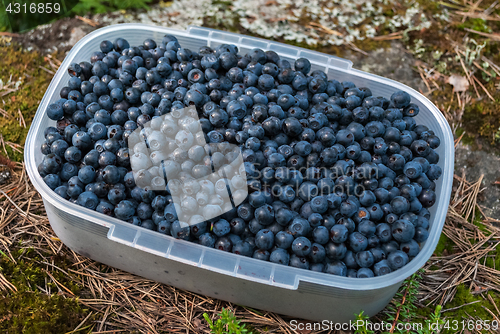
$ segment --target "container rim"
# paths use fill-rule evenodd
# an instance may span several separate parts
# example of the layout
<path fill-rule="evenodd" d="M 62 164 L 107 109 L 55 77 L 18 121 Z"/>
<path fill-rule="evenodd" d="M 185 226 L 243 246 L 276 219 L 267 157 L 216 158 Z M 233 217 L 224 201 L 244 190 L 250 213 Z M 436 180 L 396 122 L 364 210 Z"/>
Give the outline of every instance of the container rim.
<path fill-rule="evenodd" d="M 54 196 L 53 192 L 45 183 L 38 173 L 35 160 L 36 136 L 40 128 L 44 112 L 55 93 L 56 86 L 65 74 L 65 70 L 81 49 L 85 47 L 88 42 L 108 33 L 128 29 L 140 30 L 165 34 L 171 34 L 191 38 L 209 39 L 212 32 L 235 37 L 243 37 L 247 40 L 295 49 L 304 53 L 318 54 L 324 57 L 325 54 L 262 39 L 211 29 L 190 26 L 187 30 L 181 30 L 137 23 L 126 23 L 107 26 L 94 31 L 82 38 L 70 51 L 60 66 L 47 89 L 34 117 L 27 136 L 24 156 L 26 163 L 26 170 L 34 186 L 42 196 L 43 200 L 71 214 L 109 228 L 116 226 L 129 226 L 131 225 L 113 217 L 106 217 L 99 213 L 70 202 L 58 196 Z M 363 279 L 356 279 L 315 272 L 271 263 L 251 258 L 245 258 L 245 261 L 252 261 L 256 264 L 278 267 L 281 271 L 285 271 L 295 276 L 295 284 L 293 288 L 297 289 L 300 282 L 308 282 L 350 290 L 371 290 L 385 288 L 392 285 L 398 284 L 411 275 L 424 265 L 432 254 L 438 242 L 445 219 L 448 210 L 437 210 L 434 216 L 428 239 L 417 256 L 402 269 L 383 276 Z M 443 137 L 441 141 L 447 156 L 453 157 L 444 161 L 442 188 L 440 196 L 435 205 L 448 207 L 454 170 L 454 153 L 453 136 L 448 123 L 437 107 L 423 95 L 410 87 L 390 79 L 353 69 L 349 65 L 350 61 L 327 55 L 336 61 L 342 62 L 348 66 L 335 67 L 335 71 L 340 71 L 386 85 L 398 90 L 406 90 L 412 97 L 424 105 L 434 116 L 443 132 Z M 141 234 L 150 233 L 194 247 L 201 247 L 205 254 L 215 252 L 210 255 L 218 255 L 220 251 L 151 231 L 141 229 Z M 213 38 L 210 40 L 219 43 L 226 43 L 224 39 Z M 239 254 L 227 253 L 224 255 L 242 258 Z M 205 35 L 200 35 L 198 31 L 207 31 Z M 315 63 L 325 67 L 325 63 Z M 205 269 L 215 271 L 217 270 L 203 267 Z M 271 281 L 267 285 L 274 285 Z M 139 231 L 140 227 L 134 226 Z"/>

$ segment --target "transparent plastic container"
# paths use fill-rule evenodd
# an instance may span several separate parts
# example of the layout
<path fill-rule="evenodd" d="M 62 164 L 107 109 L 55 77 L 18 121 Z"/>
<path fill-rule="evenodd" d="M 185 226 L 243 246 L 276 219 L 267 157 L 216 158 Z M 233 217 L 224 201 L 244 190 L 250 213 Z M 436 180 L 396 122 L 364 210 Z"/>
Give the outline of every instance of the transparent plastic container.
<path fill-rule="evenodd" d="M 63 243 L 80 254 L 106 264 L 143 277 L 191 291 L 238 304 L 271 311 L 293 317 L 319 321 L 326 320 L 342 323 L 355 319 L 354 314 L 363 311 L 369 316 L 375 315 L 387 305 L 405 279 L 422 267 L 432 254 L 438 242 L 445 219 L 451 192 L 454 163 L 454 144 L 451 129 L 440 111 L 425 97 L 409 87 L 392 80 L 354 69 L 350 61 L 292 46 L 237 34 L 196 27 L 190 27 L 185 31 L 140 24 L 120 24 L 106 27 L 93 32 L 78 42 L 67 55 L 48 88 L 33 120 L 25 145 L 26 168 L 31 181 L 42 196 L 51 226 Z M 358 86 L 370 88 L 374 96 L 390 97 L 397 90 L 406 90 L 421 110 L 416 119 L 417 123 L 427 125 L 442 140 L 438 151 L 443 175 L 436 183 L 437 202 L 431 209 L 430 234 L 421 251 L 410 263 L 401 269 L 384 276 L 365 279 L 356 279 L 315 272 L 271 263 L 213 249 L 144 229 L 71 203 L 55 194 L 43 181 L 37 171 L 37 165 L 43 160 L 40 146 L 44 139 L 44 128 L 55 124 L 45 114 L 46 107 L 59 98 L 59 92 L 66 84 L 69 78 L 67 68 L 70 63 L 88 61 L 92 52 L 97 51 L 102 40 L 114 40 L 119 37 L 125 38 L 133 45 L 142 44 L 144 39 L 151 38 L 159 42 L 166 33 L 175 35 L 183 47 L 195 50 L 204 45 L 213 47 L 225 43 L 235 44 L 243 54 L 255 48 L 276 51 L 282 58 L 292 61 L 300 57 L 309 58 L 313 70 L 323 70 L 331 79 L 352 81 Z"/>

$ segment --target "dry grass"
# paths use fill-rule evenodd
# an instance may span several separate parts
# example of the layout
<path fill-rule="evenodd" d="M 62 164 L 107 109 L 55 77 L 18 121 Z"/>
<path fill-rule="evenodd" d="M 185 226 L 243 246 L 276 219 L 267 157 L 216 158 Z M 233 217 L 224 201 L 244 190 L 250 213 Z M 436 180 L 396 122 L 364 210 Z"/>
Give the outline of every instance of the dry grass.
<path fill-rule="evenodd" d="M 7 184 L 0 186 L 0 249 L 15 263 L 15 259 L 10 252 L 14 245 L 21 243 L 23 248 L 33 248 L 43 260 L 40 265 L 46 272 L 50 281 L 56 284 L 58 291 L 52 291 L 48 285 L 37 287 L 42 293 L 50 294 L 56 292 L 69 298 L 76 297 L 69 289 L 55 279 L 53 272 L 60 271 L 70 278 L 83 289 L 79 297 L 79 302 L 91 309 L 93 317 L 89 315 L 73 332 L 77 331 L 90 325 L 93 333 L 120 332 L 128 333 L 135 331 L 142 333 L 209 333 L 208 328 L 202 314 L 206 312 L 212 318 L 216 318 L 223 307 L 232 309 L 236 315 L 257 330 L 266 328 L 269 333 L 291 333 L 285 320 L 279 315 L 249 309 L 152 281 L 106 266 L 77 254 L 64 245 L 57 237 L 51 228 L 44 209 L 42 199 L 29 180 L 22 164 L 17 164 L 12 177 Z M 0 290 L 16 291 L 16 287 L 0 274 Z M 62 257 L 70 262 L 69 268 L 59 268 L 50 257 L 55 256 Z M 91 318 L 98 319 L 91 322 Z"/>
<path fill-rule="evenodd" d="M 59 293 L 69 298 L 75 297 L 71 290 L 55 279 L 54 273 L 60 271 L 81 287 L 79 301 L 92 311 L 74 330 L 73 334 L 91 330 L 95 333 L 162 333 L 209 333 L 208 327 L 202 315 L 206 312 L 214 319 L 223 307 L 232 309 L 237 317 L 260 332 L 265 329 L 267 333 L 292 333 L 285 318 L 273 313 L 257 311 L 155 282 L 106 266 L 77 254 L 62 244 L 52 230 L 45 213 L 41 197 L 32 186 L 21 163 L 17 165 L 10 182 L 0 187 L 0 250 L 15 261 L 9 250 L 16 244 L 33 248 L 41 257 L 40 265 L 47 273 L 49 282 L 55 283 Z M 423 293 L 420 302 L 427 304 L 445 304 L 453 299 L 458 284 L 465 283 L 476 293 L 492 290 L 500 291 L 500 271 L 483 265 L 487 254 L 500 244 L 500 230 L 488 220 L 483 221 L 484 228 L 480 229 L 465 218 L 473 217 L 477 208 L 477 196 L 481 190 L 479 181 L 472 183 L 461 177 L 455 176 L 456 183 L 443 233 L 455 243 L 456 251 L 451 254 L 432 257 L 427 264 L 422 285 Z M 56 265 L 50 255 L 57 255 L 70 262 L 69 268 L 61 268 Z M 17 288 L 0 274 L 0 289 L 13 291 Z M 46 285 L 37 287 L 41 292 L 49 294 L 56 292 Z"/>
<path fill-rule="evenodd" d="M 443 254 L 443 256 L 432 256 L 425 267 L 426 271 L 423 282 L 424 296 L 420 301 L 429 305 L 437 303 L 443 305 L 453 300 L 458 285 L 465 284 L 473 294 L 481 293 L 492 290 L 500 293 L 500 268 L 492 268 L 485 265 L 486 260 L 489 256 L 495 260 L 495 256 L 490 254 L 500 246 L 500 228 L 498 228 L 498 221 L 490 218 L 485 218 L 479 223 L 471 223 L 476 216 L 475 209 L 479 210 L 482 217 L 485 217 L 481 208 L 477 203 L 477 197 L 481 190 L 482 175 L 475 183 L 468 182 L 464 176 L 460 177 L 455 175 L 455 184 L 443 232 L 454 243 L 454 251 L 450 254 Z"/>

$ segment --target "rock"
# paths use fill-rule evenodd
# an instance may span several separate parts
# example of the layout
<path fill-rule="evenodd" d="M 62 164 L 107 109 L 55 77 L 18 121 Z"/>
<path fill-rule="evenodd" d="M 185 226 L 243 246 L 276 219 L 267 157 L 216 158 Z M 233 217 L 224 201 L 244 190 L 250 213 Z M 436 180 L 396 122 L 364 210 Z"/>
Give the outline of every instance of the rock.
<path fill-rule="evenodd" d="M 84 37 L 87 33 L 85 30 L 80 27 L 76 27 L 71 30 L 70 40 L 69 38 L 68 44 L 71 46 L 75 45 L 80 39 Z"/>
<path fill-rule="evenodd" d="M 347 51 L 344 58 L 351 60 L 354 68 L 385 77 L 402 83 L 422 92 L 427 90 L 421 78 L 413 68 L 415 65 L 415 60 L 411 54 L 407 52 L 404 46 L 398 42 L 392 42 L 391 47 L 386 49 L 382 48 L 368 52 L 368 55 L 364 55 L 358 52 L 351 51 Z"/>
<path fill-rule="evenodd" d="M 100 27 L 93 27 L 76 18 L 64 18 L 53 23 L 39 26 L 36 28 L 26 33 L 21 34 L 20 38 L 16 38 L 15 41 L 21 44 L 25 48 L 29 50 L 37 50 L 44 54 L 49 54 L 56 51 L 65 53 L 79 40 L 87 34 Z"/>
<path fill-rule="evenodd" d="M 489 217 L 497 219 L 500 218 L 500 186 L 495 184 L 500 175 L 499 169 L 500 163 L 500 157 L 495 154 L 480 150 L 473 150 L 470 146 L 459 143 L 455 150 L 455 173 L 461 177 L 463 171 L 467 180 L 471 182 L 475 182 L 483 175 L 482 187 L 486 187 L 478 197 L 478 202 L 484 209 L 484 213 Z"/>

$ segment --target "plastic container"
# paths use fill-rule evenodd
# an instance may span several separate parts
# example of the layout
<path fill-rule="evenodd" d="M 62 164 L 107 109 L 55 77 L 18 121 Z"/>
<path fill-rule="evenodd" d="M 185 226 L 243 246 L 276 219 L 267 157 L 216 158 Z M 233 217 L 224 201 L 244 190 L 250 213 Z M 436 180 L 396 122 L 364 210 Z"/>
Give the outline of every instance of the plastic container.
<path fill-rule="evenodd" d="M 444 223 L 451 191 L 454 163 L 454 145 L 452 133 L 447 122 L 441 113 L 431 102 L 418 92 L 400 83 L 378 76 L 354 69 L 350 61 L 305 49 L 236 34 L 196 27 L 191 27 L 184 31 L 140 24 L 123 24 L 102 28 L 86 36 L 73 47 L 60 67 L 50 85 L 33 120 L 25 145 L 26 169 L 33 184 L 42 196 L 50 223 L 58 236 L 66 245 L 81 255 L 140 276 L 191 291 L 239 304 L 275 312 L 293 317 L 319 321 L 326 320 L 343 323 L 354 319 L 354 314 L 363 310 L 369 316 L 375 315 L 388 304 L 404 280 L 425 264 L 435 249 Z M 133 45 L 141 44 L 144 39 L 151 38 L 159 42 L 166 33 L 175 35 L 183 47 L 195 50 L 204 45 L 213 47 L 223 43 L 236 44 L 242 54 L 254 48 L 276 51 L 282 58 L 292 61 L 300 57 L 306 57 L 312 62 L 312 70 L 324 70 L 329 77 L 340 81 L 349 80 L 360 86 L 369 87 L 375 96 L 389 97 L 396 90 L 406 90 L 421 110 L 415 121 L 431 128 L 442 141 L 438 150 L 443 174 L 436 184 L 437 202 L 431 209 L 430 235 L 418 256 L 403 268 L 385 276 L 366 279 L 353 279 L 284 266 L 220 251 L 144 229 L 81 207 L 58 196 L 44 183 L 37 171 L 37 166 L 42 160 L 40 145 L 44 139 L 44 129 L 54 124 L 45 114 L 47 106 L 59 98 L 59 92 L 69 78 L 66 68 L 70 63 L 88 60 L 92 52 L 99 50 L 100 41 L 124 37 Z"/>

